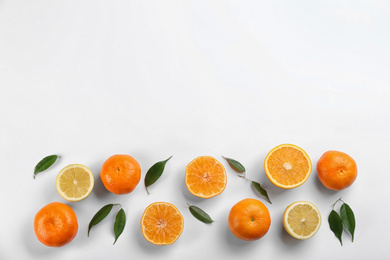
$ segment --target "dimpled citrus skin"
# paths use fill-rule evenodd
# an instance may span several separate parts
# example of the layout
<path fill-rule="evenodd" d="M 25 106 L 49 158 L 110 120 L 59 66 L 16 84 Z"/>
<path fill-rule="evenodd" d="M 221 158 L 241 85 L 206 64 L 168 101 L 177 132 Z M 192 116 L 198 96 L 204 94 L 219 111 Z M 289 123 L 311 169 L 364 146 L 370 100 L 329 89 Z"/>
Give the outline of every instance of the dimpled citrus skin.
<path fill-rule="evenodd" d="M 45 245 L 51 247 L 60 247 L 65 245 L 69 243 L 74 239 L 77 234 L 78 228 L 78 224 L 77 217 L 72 208 L 62 203 L 57 202 L 53 202 L 45 206 L 37 212 L 35 216 L 34 223 L 34 230 L 37 237 L 40 242 Z"/>
<path fill-rule="evenodd" d="M 141 177 L 141 169 L 140 165 L 134 158 L 129 155 L 123 154 L 118 154 L 110 157 L 103 163 L 100 174 L 101 179 L 106 189 L 113 193 L 118 195 L 127 194 L 131 192 L 135 189 L 139 182 Z"/>
<path fill-rule="evenodd" d="M 343 152 L 337 151 L 326 151 L 320 158 L 317 163 L 316 169 L 318 178 L 325 187 L 329 189 L 338 191 L 347 188 L 353 184 L 357 177 L 357 165 L 353 158 L 347 154 Z"/>
<path fill-rule="evenodd" d="M 250 241 L 256 240 L 262 238 L 268 231 L 270 227 L 271 221 L 270 215 L 268 210 L 266 206 L 258 200 L 249 198 L 240 201 L 233 206 L 229 214 L 228 221 L 229 227 L 232 233 L 238 238 L 243 240 Z"/>

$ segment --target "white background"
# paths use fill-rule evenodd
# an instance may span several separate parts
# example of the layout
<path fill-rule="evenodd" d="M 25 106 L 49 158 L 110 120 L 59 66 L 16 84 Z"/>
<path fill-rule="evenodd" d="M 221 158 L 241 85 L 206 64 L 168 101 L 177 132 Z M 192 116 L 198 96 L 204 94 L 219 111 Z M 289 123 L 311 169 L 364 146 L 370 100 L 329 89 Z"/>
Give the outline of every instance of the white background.
<path fill-rule="evenodd" d="M 390 60 L 389 1 L 149 1 L 40 1 L 0 0 L 0 164 L 1 184 L 0 259 L 155 259 L 344 259 L 385 259 L 390 252 L 388 244 L 389 224 L 389 198 Z M 263 162 L 268 151 L 281 143 L 294 143 L 306 150 L 313 162 L 313 172 L 305 184 L 293 190 L 282 190 L 272 185 L 265 176 Z M 78 236 L 63 248 L 47 248 L 37 240 L 33 231 L 33 219 L 39 209 L 53 201 L 67 203 L 76 211 L 79 223 Z M 144 209 L 153 201 L 167 201 L 177 206 L 185 218 L 184 232 L 177 242 L 170 246 L 155 246 L 146 241 L 141 234 L 139 221 Z M 219 196 L 206 200 L 196 198 L 187 191 L 184 182 L 185 165 L 199 155 L 213 155 L 226 166 L 228 181 L 225 191 Z M 269 233 L 259 241 L 245 242 L 234 237 L 228 229 L 227 218 L 230 209 L 236 202 L 247 197 L 258 198 L 270 209 L 272 221 Z M 135 157 L 142 166 L 141 182 L 132 194 L 119 196 L 107 192 L 99 179 L 100 167 L 106 158 L 116 153 L 126 153 Z M 321 154 L 330 149 L 345 151 L 357 161 L 359 174 L 355 183 L 345 191 L 333 192 L 323 187 L 316 176 L 315 165 Z M 297 200 L 309 200 L 320 208 L 323 219 L 319 232 L 311 239 L 304 241 L 293 240 L 283 229 L 281 220 L 285 207 Z M 81 202 L 68 203 L 56 192 L 55 179 L 61 168 L 72 163 L 85 164 L 94 172 L 95 188 L 89 197 Z M 341 196 L 354 210 L 357 224 L 354 244 L 347 233 L 343 235 L 343 248 L 330 230 L 326 220 L 332 205 Z M 88 223 L 97 210 L 107 203 L 121 203 L 127 212 L 127 223 L 124 232 L 115 245 L 112 228 L 114 213 L 91 231 L 91 237 L 87 237 Z M 261 182 L 268 191 L 273 204 L 269 204 L 255 193 L 249 183 L 237 177 L 222 159 L 221 154 L 237 159 L 246 167 L 248 178 Z M 142 184 L 145 173 L 151 165 L 172 155 L 163 175 L 151 188 L 148 196 Z M 39 160 L 50 154 L 59 154 L 62 158 L 51 168 L 32 179 L 33 169 Z M 209 225 L 203 224 L 191 216 L 186 206 L 187 201 L 202 208 L 216 221 Z"/>

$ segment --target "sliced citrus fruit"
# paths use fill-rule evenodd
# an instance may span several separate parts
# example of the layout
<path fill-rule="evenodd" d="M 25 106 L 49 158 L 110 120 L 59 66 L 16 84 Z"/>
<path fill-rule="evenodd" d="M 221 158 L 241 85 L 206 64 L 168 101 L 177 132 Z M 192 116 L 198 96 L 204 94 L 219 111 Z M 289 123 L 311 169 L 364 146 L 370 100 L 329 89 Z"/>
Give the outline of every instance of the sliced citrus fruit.
<path fill-rule="evenodd" d="M 145 210 L 142 216 L 141 221 L 141 226 L 142 232 L 146 240 L 156 245 L 166 245 L 173 244 L 180 236 L 184 228 L 184 221 L 183 217 L 177 208 L 173 205 L 169 203 L 165 202 L 156 202 L 149 205 Z"/>
<path fill-rule="evenodd" d="M 318 209 L 315 205 L 310 202 L 304 201 L 299 201 L 293 203 L 287 207 L 284 213 L 283 218 L 283 224 L 285 229 L 292 237 L 303 240 L 310 238 L 316 234 L 320 227 L 321 223 L 321 217 L 320 213 Z"/>
<path fill-rule="evenodd" d="M 61 196 L 65 199 L 69 201 L 79 201 L 84 199 L 89 196 L 94 186 L 94 178 L 92 173 L 90 169 L 83 165 L 79 164 L 72 164 L 65 167 L 61 170 L 57 176 L 56 181 L 56 186 L 57 190 Z"/>
<path fill-rule="evenodd" d="M 264 164 L 265 172 L 270 181 L 275 185 L 280 188 L 289 189 L 297 187 L 303 184 L 308 178 L 311 172 L 312 168 L 311 161 L 309 157 L 303 149 L 295 145 L 291 144 L 282 144 L 272 149 L 266 156 Z"/>
<path fill-rule="evenodd" d="M 185 172 L 185 183 L 190 193 L 198 197 L 203 198 L 210 198 L 218 195 L 224 191 L 227 182 L 227 178 L 225 169 L 221 163 L 214 158 L 210 156 L 200 156 L 191 161 L 187 166 Z"/>

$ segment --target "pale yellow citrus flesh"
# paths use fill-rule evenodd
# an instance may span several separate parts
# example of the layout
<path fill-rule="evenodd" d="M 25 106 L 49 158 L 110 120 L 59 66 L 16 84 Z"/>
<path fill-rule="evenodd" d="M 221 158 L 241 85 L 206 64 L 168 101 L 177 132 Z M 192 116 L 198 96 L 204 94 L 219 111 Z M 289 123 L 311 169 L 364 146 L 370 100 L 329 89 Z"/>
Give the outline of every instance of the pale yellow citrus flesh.
<path fill-rule="evenodd" d="M 169 245 L 174 243 L 180 236 L 184 228 L 184 219 L 178 209 L 173 205 L 169 203 L 165 202 L 156 202 L 149 205 L 145 210 L 141 219 L 141 226 L 142 232 L 146 240 L 156 245 Z"/>
<path fill-rule="evenodd" d="M 186 168 L 185 175 L 185 183 L 190 193 L 198 197 L 203 198 L 210 198 L 218 195 L 222 193 L 226 187 L 227 179 L 226 173 L 225 169 L 221 163 L 214 158 L 210 156 L 200 156 L 195 159 L 188 164 Z"/>
<path fill-rule="evenodd" d="M 61 196 L 65 199 L 69 201 L 79 201 L 84 199 L 89 196 L 94 186 L 94 178 L 92 173 L 90 169 L 83 165 L 79 164 L 71 164 L 62 169 L 57 176 L 56 181 L 56 186 L 57 190 Z"/>
<path fill-rule="evenodd" d="M 269 152 L 265 159 L 264 166 L 265 171 L 267 176 L 272 183 L 278 187 L 286 189 L 289 189 L 297 187 L 303 184 L 307 180 L 310 175 L 312 168 L 311 161 L 309 157 L 303 149 L 295 145 L 289 144 L 284 144 L 276 147 Z"/>
<path fill-rule="evenodd" d="M 318 209 L 315 205 L 310 202 L 304 201 L 298 201 L 288 206 L 285 211 L 283 217 L 283 224 L 285 229 L 292 237 L 303 240 L 310 238 L 316 234 L 319 229 L 321 225 L 321 217 L 320 213 Z"/>

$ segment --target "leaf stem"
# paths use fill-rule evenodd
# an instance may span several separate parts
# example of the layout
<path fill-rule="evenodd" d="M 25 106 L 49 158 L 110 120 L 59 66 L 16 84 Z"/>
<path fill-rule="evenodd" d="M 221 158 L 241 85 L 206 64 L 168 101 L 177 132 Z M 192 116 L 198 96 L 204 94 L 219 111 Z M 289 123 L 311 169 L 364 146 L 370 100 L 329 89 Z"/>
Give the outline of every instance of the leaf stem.
<path fill-rule="evenodd" d="M 238 174 L 237 175 L 237 176 L 246 180 L 251 181 L 251 180 L 246 177 L 246 173 L 245 171 L 242 175 Z"/>
<path fill-rule="evenodd" d="M 334 210 L 335 205 L 340 201 L 344 203 L 344 202 L 341 197 L 338 199 L 331 205 L 333 210 Z"/>

